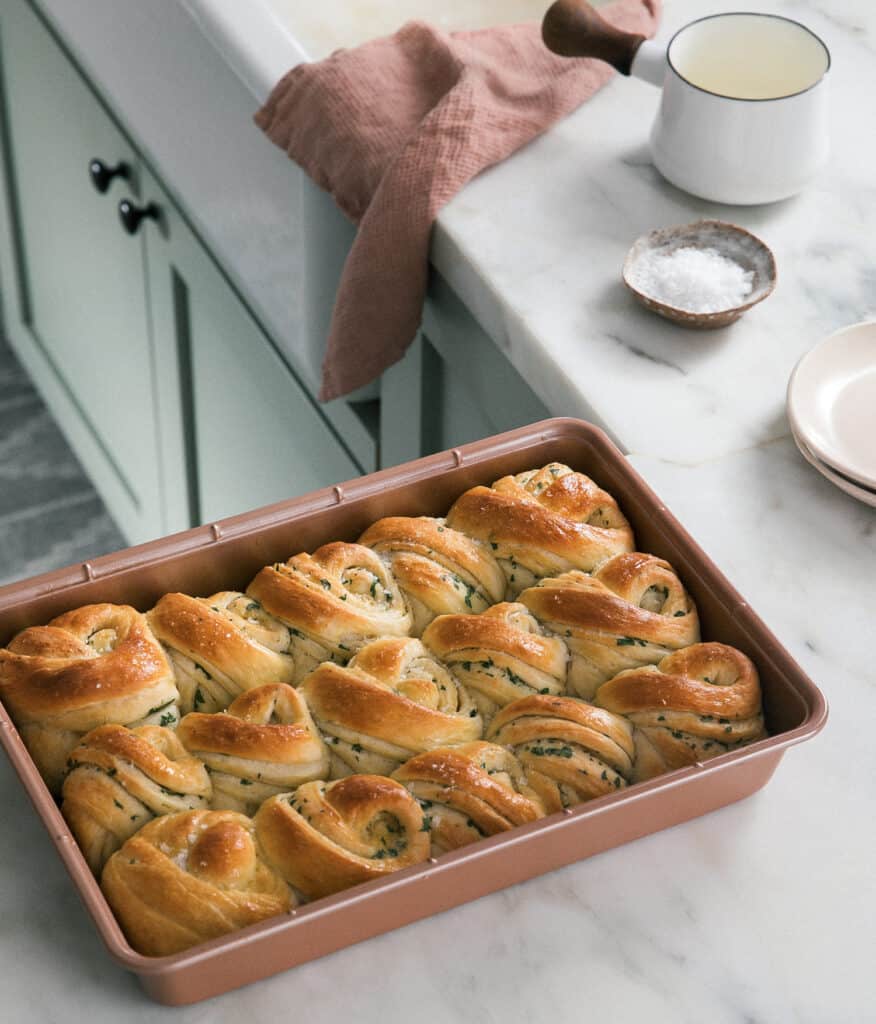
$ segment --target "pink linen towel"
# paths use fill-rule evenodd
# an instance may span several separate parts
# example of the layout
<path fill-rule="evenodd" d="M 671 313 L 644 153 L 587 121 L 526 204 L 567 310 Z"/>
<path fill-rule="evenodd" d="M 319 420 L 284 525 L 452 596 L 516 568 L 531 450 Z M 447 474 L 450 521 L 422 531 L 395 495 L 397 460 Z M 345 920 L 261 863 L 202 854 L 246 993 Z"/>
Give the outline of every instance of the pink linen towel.
<path fill-rule="evenodd" d="M 342 396 L 374 379 L 402 356 L 418 330 L 427 282 L 429 235 L 437 213 L 471 178 L 514 152 L 588 99 L 613 74 L 608 65 L 590 60 L 561 58 L 546 50 L 537 24 L 527 24 L 447 34 L 415 20 L 404 25 L 396 34 L 336 53 L 321 62 L 299 65 L 282 78 L 255 119 L 272 141 L 286 151 L 359 227 L 337 293 L 325 357 L 320 400 Z M 649 35 L 656 25 L 661 0 L 619 0 L 603 11 L 615 25 Z"/>

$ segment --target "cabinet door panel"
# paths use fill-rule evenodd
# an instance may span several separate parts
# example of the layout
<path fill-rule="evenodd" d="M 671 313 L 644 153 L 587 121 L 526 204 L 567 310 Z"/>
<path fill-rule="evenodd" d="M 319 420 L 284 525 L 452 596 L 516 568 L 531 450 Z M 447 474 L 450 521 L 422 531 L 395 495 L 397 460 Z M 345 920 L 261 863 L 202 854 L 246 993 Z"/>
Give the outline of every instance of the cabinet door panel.
<path fill-rule="evenodd" d="M 144 177 L 144 199 L 156 201 L 163 212 L 159 223 L 147 227 L 146 237 L 149 285 L 158 358 L 160 422 L 165 467 L 169 470 L 168 507 L 173 509 L 174 526 L 181 527 L 193 521 L 205 522 L 294 496 L 358 475 L 359 469 L 228 282 L 153 180 Z"/>
<path fill-rule="evenodd" d="M 2 12 L 3 62 L 10 146 L 9 161 L 14 179 L 21 243 L 24 314 L 30 333 L 66 387 L 80 415 L 94 433 L 106 459 L 130 498 L 131 509 L 114 509 L 126 533 L 136 541 L 162 532 L 159 497 L 152 366 L 145 291 L 142 239 L 124 234 L 116 210 L 122 195 L 136 196 L 137 157 L 37 16 L 22 0 L 10 0 Z M 88 178 L 89 161 L 96 156 L 112 166 L 122 160 L 130 170 L 130 180 L 115 178 L 106 194 L 99 194 Z M 88 466 L 100 485 L 100 473 Z"/>

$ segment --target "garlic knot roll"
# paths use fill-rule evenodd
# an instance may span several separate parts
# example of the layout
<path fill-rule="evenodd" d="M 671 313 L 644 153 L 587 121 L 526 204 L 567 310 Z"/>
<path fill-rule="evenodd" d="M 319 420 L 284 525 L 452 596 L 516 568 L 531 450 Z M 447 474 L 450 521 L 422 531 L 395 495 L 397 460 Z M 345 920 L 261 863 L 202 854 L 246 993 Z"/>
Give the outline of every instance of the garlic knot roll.
<path fill-rule="evenodd" d="M 360 772 L 389 775 L 413 754 L 438 747 L 480 739 L 484 725 L 473 699 L 455 677 L 415 638 L 381 638 L 366 645 L 346 667 L 325 662 L 312 673 L 300 688 L 322 733 L 326 736 L 332 758 L 331 777 Z"/>
<path fill-rule="evenodd" d="M 761 701 L 761 690 L 757 669 L 746 655 L 730 646 L 715 642 L 696 644 L 667 656 L 658 665 L 626 670 L 599 686 L 594 699 L 599 706 L 626 717 L 636 728 L 636 779 L 645 779 L 718 756 L 732 748 L 753 742 L 766 736 Z"/>
<path fill-rule="evenodd" d="M 225 713 L 215 714 L 190 713 L 181 720 L 177 733 L 185 747 L 203 761 L 210 771 L 213 787 L 212 808 L 233 810 L 253 815 L 262 802 L 270 796 L 289 790 L 304 782 L 328 777 L 329 755 L 301 694 L 287 684 L 273 684 L 246 691 L 235 699 Z"/>
<path fill-rule="evenodd" d="M 210 778 L 203 764 L 188 753 L 172 730 L 157 726 L 142 726 L 132 729 L 119 725 L 111 724 L 96 728 L 84 736 L 69 758 L 69 771 L 64 780 L 62 811 L 92 871 L 99 876 L 105 862 L 128 838 L 155 817 L 184 810 L 207 809 L 212 795 Z"/>
<path fill-rule="evenodd" d="M 491 743 L 479 741 L 454 747 L 443 748 L 414 756 L 393 774 L 393 778 L 403 783 L 419 802 L 424 812 L 424 826 L 430 832 L 433 854 L 447 852 L 484 838 L 536 820 L 545 813 L 537 794 L 530 788 L 520 762 L 507 748 Z"/>
<path fill-rule="evenodd" d="M 289 629 L 270 615 L 254 600 L 239 592 L 226 591 L 202 599 L 178 593 L 167 593 L 146 616 L 154 633 L 166 648 L 175 673 L 183 712 L 197 711 L 207 713 L 224 710 L 238 694 L 251 688 L 277 682 L 294 682 L 298 675 Z"/>
<path fill-rule="evenodd" d="M 575 698 L 537 695 L 507 705 L 495 717 L 487 734 L 491 741 L 511 748 L 520 761 L 529 783 L 549 814 L 626 787 L 632 778 L 635 747 L 632 728 L 624 718 Z"/>
<path fill-rule="evenodd" d="M 414 620 L 412 634 L 419 637 L 433 617 L 443 614 L 477 614 L 503 598 L 505 590 L 504 574 L 486 545 L 448 527 L 443 519 L 424 517 L 388 517 L 375 522 L 359 539 L 359 543 L 371 548 L 387 561 L 410 606 Z"/>
<path fill-rule="evenodd" d="M 380 636 L 408 636 L 413 624 L 411 612 L 389 568 L 373 550 L 360 544 L 333 542 L 321 547 L 311 555 L 304 553 L 294 556 L 286 562 L 264 567 L 249 585 L 247 593 L 290 628 L 294 655 L 301 669 L 296 678 L 301 679 L 320 663 L 329 660 L 345 663 L 368 639 Z"/>
<path fill-rule="evenodd" d="M 235 812 L 206 810 L 176 813 L 155 819 L 133 836 L 106 863 L 100 885 L 131 946 L 148 957 L 170 955 L 282 913 L 294 905 L 291 890 L 279 874 L 264 861 L 258 849 L 253 820 Z"/>
<path fill-rule="evenodd" d="M 568 691 L 590 700 L 599 684 L 627 668 L 656 663 L 671 652 L 699 641 L 700 633 L 696 608 L 675 572 L 667 562 L 650 554 L 631 552 L 615 556 L 603 563 L 592 576 L 580 571 L 572 571 L 544 581 L 522 593 L 519 599 L 547 629 L 564 638 L 571 654 L 568 682 Z"/>
<path fill-rule="evenodd" d="M 499 708 L 524 696 L 539 693 L 558 694 L 564 692 L 569 654 L 563 639 L 546 635 L 537 621 L 523 604 L 503 602 L 476 616 L 456 615 L 441 616 L 433 621 L 424 634 L 423 641 L 451 670 L 472 696 L 484 720 L 487 724 Z"/>
<path fill-rule="evenodd" d="M 178 693 L 171 665 L 143 615 L 132 607 L 107 604 L 81 606 L 54 619 L 47 625 L 25 628 L 0 653 L 0 698 L 8 709 L 32 757 L 52 793 L 59 793 L 68 757 L 84 734 L 101 725 L 113 723 L 134 727 L 145 724 L 174 725 L 179 720 Z"/>
<path fill-rule="evenodd" d="M 314 900 L 427 860 L 430 851 L 429 836 L 419 804 L 401 784 L 389 778 L 367 775 L 354 775 L 329 783 L 317 781 L 304 784 L 293 793 L 274 796 L 264 803 L 255 817 L 255 826 L 261 849 L 269 861 L 297 893 L 307 900 Z"/>
<path fill-rule="evenodd" d="M 489 545 L 506 576 L 507 596 L 510 600 L 540 579 L 574 569 L 591 571 L 611 555 L 634 549 L 633 532 L 613 497 L 595 484 L 590 478 L 559 463 L 551 463 L 545 467 L 500 479 L 490 487 L 479 486 L 466 491 L 454 504 L 447 516 L 447 525 Z"/>

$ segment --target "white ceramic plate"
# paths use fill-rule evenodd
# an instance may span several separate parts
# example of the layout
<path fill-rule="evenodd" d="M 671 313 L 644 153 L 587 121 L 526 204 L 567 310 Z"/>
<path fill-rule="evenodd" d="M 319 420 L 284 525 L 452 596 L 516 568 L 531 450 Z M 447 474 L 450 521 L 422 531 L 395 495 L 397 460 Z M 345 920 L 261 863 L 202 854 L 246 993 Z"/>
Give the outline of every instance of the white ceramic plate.
<path fill-rule="evenodd" d="M 821 462 L 865 488 L 876 489 L 876 321 L 850 326 L 830 335 L 806 354 L 796 366 L 789 383 L 787 401 L 789 419 L 794 432 Z"/>
<path fill-rule="evenodd" d="M 849 479 L 838 474 L 818 458 L 808 446 L 805 441 L 792 431 L 792 435 L 800 453 L 808 463 L 830 482 L 849 495 L 870 506 L 876 508 L 876 490 L 869 490 L 854 483 Z"/>

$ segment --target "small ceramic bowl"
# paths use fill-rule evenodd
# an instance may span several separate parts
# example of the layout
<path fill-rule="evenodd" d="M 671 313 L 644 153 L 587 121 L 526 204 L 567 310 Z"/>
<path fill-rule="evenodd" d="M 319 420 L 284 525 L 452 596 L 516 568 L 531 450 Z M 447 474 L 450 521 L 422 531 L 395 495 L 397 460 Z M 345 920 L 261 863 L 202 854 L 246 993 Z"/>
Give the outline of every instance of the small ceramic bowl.
<path fill-rule="evenodd" d="M 723 327 L 735 321 L 746 311 L 769 296 L 775 287 L 777 275 L 774 256 L 768 246 L 753 234 L 734 224 L 713 220 L 702 220 L 686 225 L 654 230 L 636 240 L 625 258 L 623 269 L 623 282 L 640 303 L 650 310 L 678 324 L 695 329 L 711 329 Z M 720 311 L 700 313 L 673 307 L 657 300 L 637 289 L 631 282 L 632 273 L 637 261 L 647 252 L 662 250 L 669 253 L 686 246 L 703 249 L 711 248 L 753 273 L 752 289 L 743 304 Z"/>

